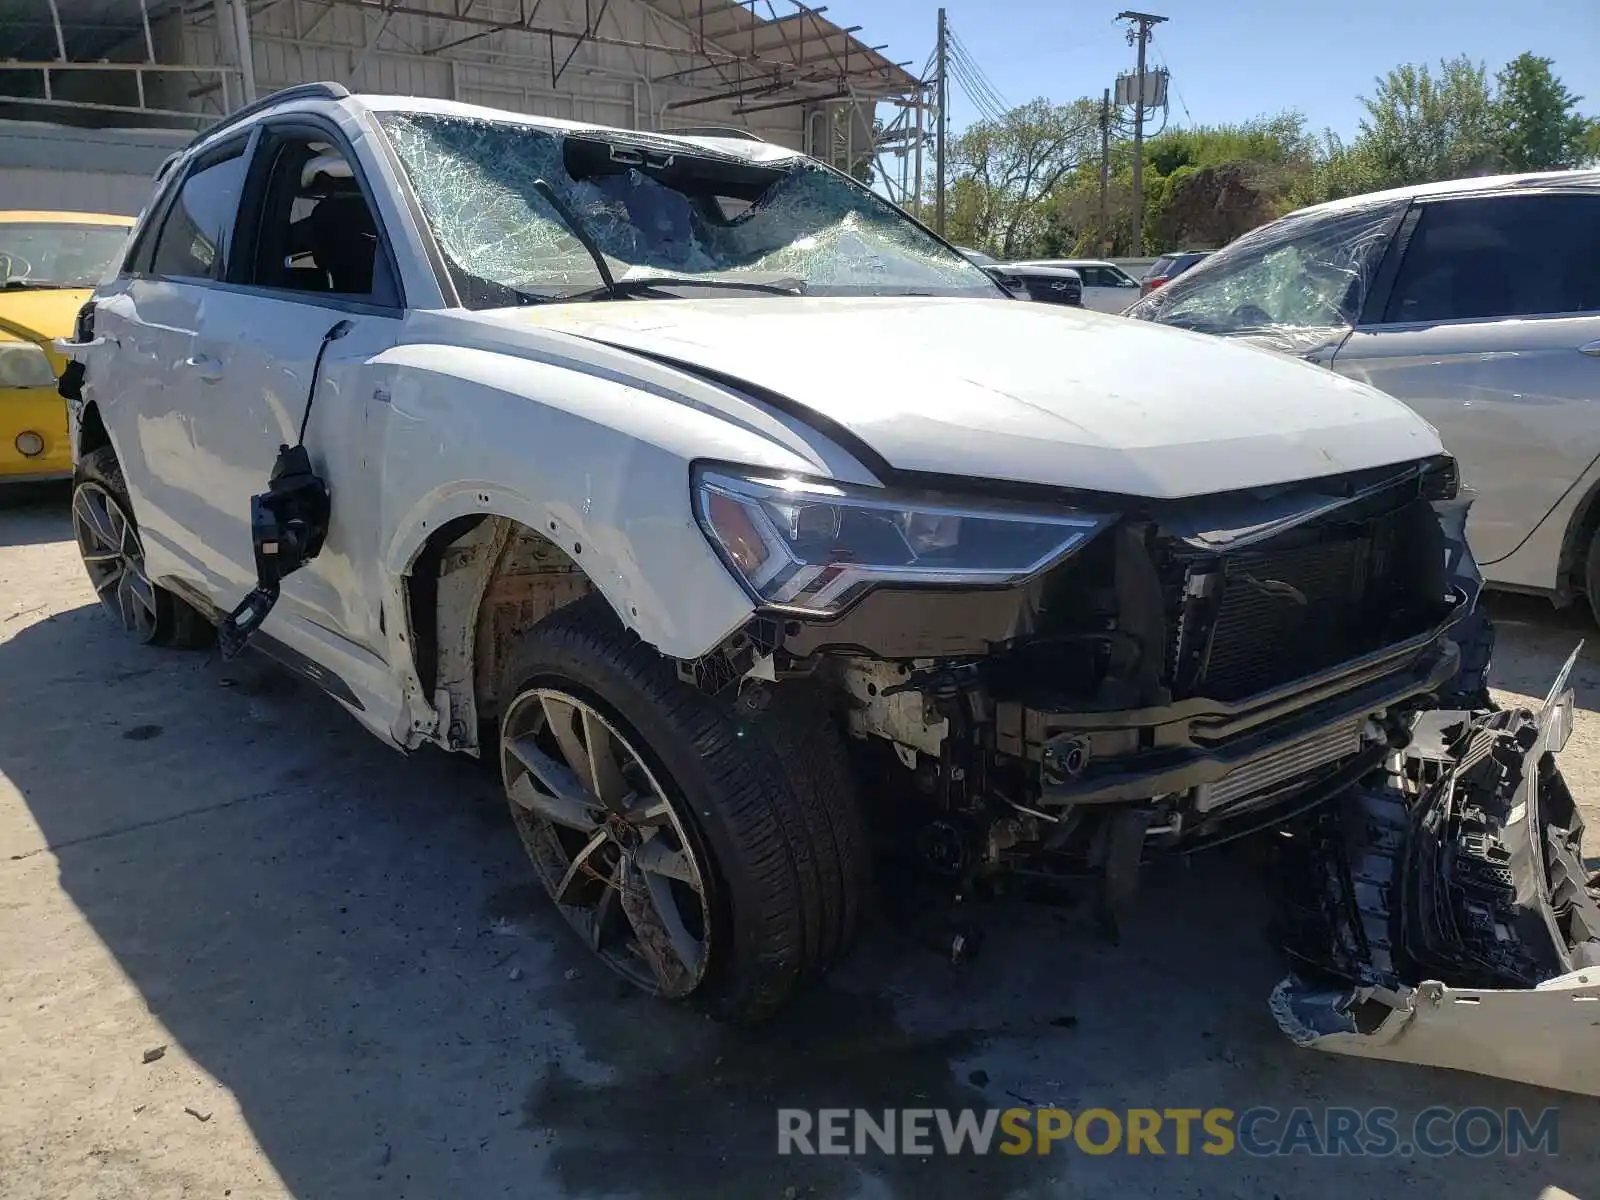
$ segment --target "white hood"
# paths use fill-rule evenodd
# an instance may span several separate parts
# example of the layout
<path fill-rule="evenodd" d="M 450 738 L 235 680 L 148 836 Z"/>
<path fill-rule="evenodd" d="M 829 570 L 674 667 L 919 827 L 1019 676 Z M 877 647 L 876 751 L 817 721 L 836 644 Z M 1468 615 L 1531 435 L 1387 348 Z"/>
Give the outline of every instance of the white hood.
<path fill-rule="evenodd" d="M 774 392 L 845 427 L 898 470 L 1024 482 L 1155 498 L 1201 495 L 1347 472 L 1441 453 L 1433 429 L 1395 399 L 1324 369 L 1229 341 L 1073 309 L 1019 301 L 921 298 L 761 298 L 563 303 L 497 315 L 507 324 L 539 326 L 683 363 Z"/>

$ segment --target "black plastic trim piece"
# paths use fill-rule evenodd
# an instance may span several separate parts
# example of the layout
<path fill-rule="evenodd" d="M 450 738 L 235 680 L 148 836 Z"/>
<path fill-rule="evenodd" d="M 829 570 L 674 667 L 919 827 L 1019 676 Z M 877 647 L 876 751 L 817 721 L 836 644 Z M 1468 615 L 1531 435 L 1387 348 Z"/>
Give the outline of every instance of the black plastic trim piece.
<path fill-rule="evenodd" d="M 279 665 L 304 678 L 332 696 L 359 711 L 365 711 L 365 707 L 344 679 L 303 654 L 269 635 L 258 631 L 250 638 L 249 647 L 261 652 Z M 219 625 L 225 614 L 200 587 L 181 577 L 164 577 L 159 582 L 161 586 L 174 593 L 193 607 L 210 623 Z"/>
<path fill-rule="evenodd" d="M 284 88 L 234 110 L 206 129 L 199 132 L 189 144 L 191 148 L 221 131 L 281 104 L 304 99 L 343 100 L 351 95 L 349 90 L 337 82 L 324 81 L 299 84 Z"/>
<path fill-rule="evenodd" d="M 251 640 L 252 646 L 279 664 L 311 682 L 330 695 L 360 711 L 365 711 L 363 704 L 343 679 L 300 652 L 263 633 L 257 632 Z"/>
<path fill-rule="evenodd" d="M 1356 316 L 1355 328 L 1382 323 L 1393 287 L 1417 224 L 1422 214 L 1422 208 L 1414 203 L 1402 211 L 1397 229 L 1390 234 L 1388 244 L 1376 270 L 1360 311 Z"/>
<path fill-rule="evenodd" d="M 1195 741 L 1212 745 L 1323 700 L 1349 692 L 1352 688 L 1384 677 L 1410 664 L 1458 623 L 1469 609 L 1467 597 L 1457 590 L 1455 612 L 1446 620 L 1414 636 L 1347 661 L 1331 669 L 1293 681 L 1238 701 L 1223 701 L 1199 696 L 1162 706 L 1106 712 L 1092 711 L 1052 716 L 1052 723 L 1087 730 L 1111 730 L 1189 722 L 1195 726 Z"/>
<path fill-rule="evenodd" d="M 382 154 L 395 178 L 399 196 L 408 212 L 422 242 L 426 259 L 438 285 L 444 306 L 448 308 L 462 308 L 464 304 L 431 224 L 422 207 L 406 168 L 381 119 L 369 113 L 364 123 L 372 134 L 372 140 Z"/>
<path fill-rule="evenodd" d="M 1154 795 L 1183 791 L 1220 780 L 1239 768 L 1272 754 L 1288 743 L 1299 741 L 1423 694 L 1437 691 L 1457 673 L 1460 654 L 1453 642 L 1444 641 L 1432 655 L 1420 655 L 1405 664 L 1404 669 L 1361 683 L 1358 687 L 1327 695 L 1327 689 L 1310 690 L 1297 705 L 1282 705 L 1251 722 L 1253 727 L 1266 722 L 1266 727 L 1240 733 L 1223 744 L 1206 745 L 1190 726 L 1189 746 L 1125 759 L 1128 769 L 1043 788 L 1040 802 L 1045 805 L 1142 801 Z M 1132 725 L 1131 713 L 1095 714 L 1115 718 L 1120 726 Z M 1171 721 L 1150 721 L 1151 727 Z"/>

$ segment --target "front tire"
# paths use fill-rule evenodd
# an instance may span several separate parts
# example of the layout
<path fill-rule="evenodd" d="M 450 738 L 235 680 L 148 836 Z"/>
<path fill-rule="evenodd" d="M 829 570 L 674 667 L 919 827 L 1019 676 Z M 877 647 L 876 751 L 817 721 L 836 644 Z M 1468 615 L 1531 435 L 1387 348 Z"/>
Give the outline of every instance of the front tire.
<path fill-rule="evenodd" d="M 74 532 L 86 571 L 104 609 L 122 629 L 145 644 L 189 648 L 207 645 L 214 632 L 203 616 L 181 599 L 152 582 L 145 570 L 143 549 L 121 468 L 111 447 L 103 447 L 85 454 L 75 467 L 71 508 Z"/>
<path fill-rule="evenodd" d="M 760 702 L 721 703 L 682 682 L 669 662 L 622 626 L 601 597 L 594 596 L 562 609 L 524 635 L 506 670 L 500 744 L 503 777 L 517 827 L 539 878 L 563 915 L 605 965 L 648 992 L 698 1004 L 719 1018 L 748 1022 L 768 1016 L 846 953 L 852 939 L 868 874 L 866 841 L 839 737 L 818 710 L 776 687 Z"/>

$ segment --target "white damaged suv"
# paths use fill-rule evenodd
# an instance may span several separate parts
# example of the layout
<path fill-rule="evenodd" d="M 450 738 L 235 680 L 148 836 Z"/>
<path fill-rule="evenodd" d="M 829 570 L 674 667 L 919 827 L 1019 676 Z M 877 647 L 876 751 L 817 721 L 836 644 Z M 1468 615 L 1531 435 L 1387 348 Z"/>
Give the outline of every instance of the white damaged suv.
<path fill-rule="evenodd" d="M 1113 918 L 1143 860 L 1290 821 L 1389 762 L 1420 713 L 1481 691 L 1488 644 L 1454 465 L 1427 424 L 1383 394 L 1299 361 L 1193 334 L 1011 299 L 950 246 L 850 179 L 795 152 L 759 141 L 615 131 L 418 98 L 359 96 L 316 83 L 281 92 L 209 129 L 169 163 L 125 253 L 64 342 L 77 467 L 72 515 L 88 573 L 113 616 L 146 642 L 250 644 L 309 676 L 385 742 L 496 756 L 532 866 L 561 912 L 605 963 L 645 988 L 737 1019 L 763 1016 L 846 952 L 865 900 L 870 847 L 906 850 L 958 885 L 1007 869 L 1102 871 Z"/>

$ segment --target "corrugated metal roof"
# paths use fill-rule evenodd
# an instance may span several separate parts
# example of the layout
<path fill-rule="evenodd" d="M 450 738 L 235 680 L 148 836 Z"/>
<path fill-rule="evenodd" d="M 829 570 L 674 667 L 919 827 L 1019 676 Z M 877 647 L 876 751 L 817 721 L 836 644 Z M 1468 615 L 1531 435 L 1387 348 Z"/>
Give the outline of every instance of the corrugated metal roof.
<path fill-rule="evenodd" d="M 860 27 L 841 28 L 823 17 L 818 9 L 790 0 L 754 0 L 642 0 L 647 5 L 689 31 L 703 48 L 737 56 L 734 62 L 714 58 L 679 75 L 703 86 L 727 85 L 727 96 L 738 101 L 742 113 L 828 99 L 845 99 L 908 94 L 920 86 L 917 79 L 882 53 L 883 46 L 870 46 L 854 35 Z"/>
<path fill-rule="evenodd" d="M 748 86 L 751 101 L 762 86 L 773 86 L 784 80 L 787 91 L 801 85 L 807 93 L 831 86 L 846 95 L 851 89 L 865 97 L 880 94 L 904 94 L 918 89 L 919 80 L 879 51 L 886 47 L 870 46 L 853 35 L 862 27 L 842 28 L 825 18 L 818 9 L 790 0 L 642 0 L 647 5 L 690 31 L 693 36 L 731 54 L 762 60 L 748 66 L 743 74 L 731 79 L 727 63 L 720 68 L 730 84 Z"/>
<path fill-rule="evenodd" d="M 67 59 L 85 61 L 97 60 L 130 39 L 143 39 L 143 26 L 137 0 L 56 0 Z M 18 59 L 26 61 L 56 60 L 60 55 L 49 3 L 44 0 L 0 0 L 0 59 Z M 183 6 L 181 0 L 145 0 L 151 24 Z"/>

